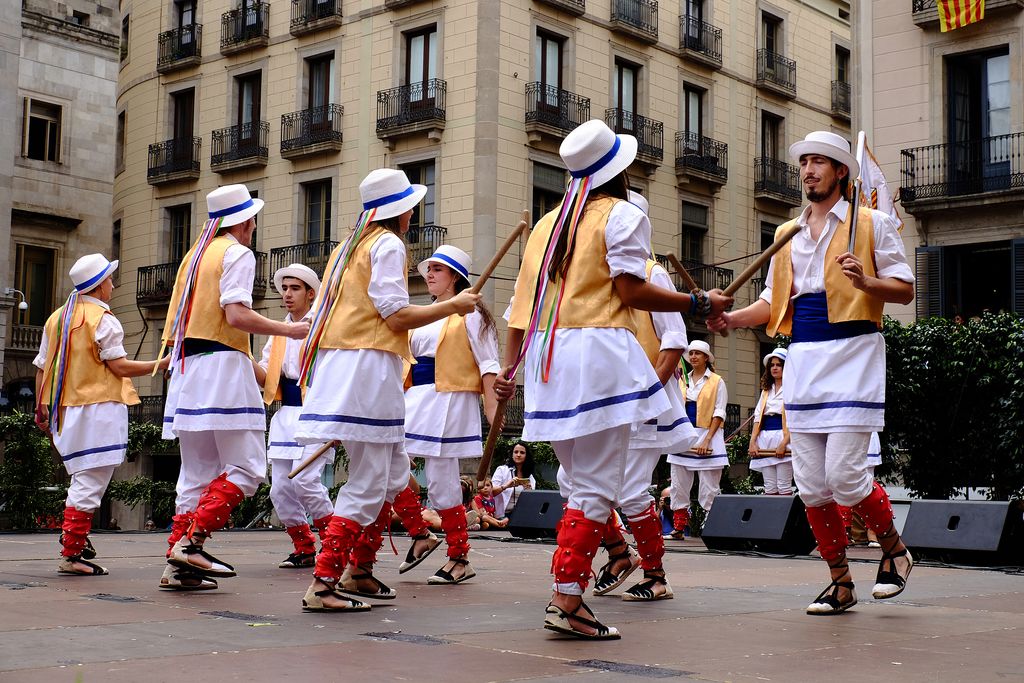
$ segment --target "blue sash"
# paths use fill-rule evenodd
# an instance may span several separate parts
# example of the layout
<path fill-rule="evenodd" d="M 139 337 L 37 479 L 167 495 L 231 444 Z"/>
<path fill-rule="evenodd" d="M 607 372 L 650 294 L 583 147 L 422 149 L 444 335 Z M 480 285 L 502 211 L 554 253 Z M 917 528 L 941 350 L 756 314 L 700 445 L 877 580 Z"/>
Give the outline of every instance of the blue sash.
<path fill-rule="evenodd" d="M 783 429 L 783 422 L 781 414 L 771 414 L 762 416 L 761 421 L 761 431 L 775 431 Z"/>
<path fill-rule="evenodd" d="M 793 300 L 792 343 L 830 341 L 877 333 L 879 328 L 874 322 L 862 320 L 833 323 L 828 322 L 827 295 L 823 292 L 800 295 Z"/>
<path fill-rule="evenodd" d="M 283 406 L 301 407 L 303 405 L 301 389 L 298 385 L 297 379 L 293 379 L 281 376 L 279 386 L 282 398 L 281 402 Z"/>
<path fill-rule="evenodd" d="M 685 406 L 686 414 L 691 423 L 696 427 L 697 423 L 697 404 L 695 401 L 691 401 L 687 400 Z"/>
<path fill-rule="evenodd" d="M 413 386 L 431 384 L 435 383 L 435 358 L 426 356 L 416 356 L 416 364 L 412 365 L 411 372 Z"/>

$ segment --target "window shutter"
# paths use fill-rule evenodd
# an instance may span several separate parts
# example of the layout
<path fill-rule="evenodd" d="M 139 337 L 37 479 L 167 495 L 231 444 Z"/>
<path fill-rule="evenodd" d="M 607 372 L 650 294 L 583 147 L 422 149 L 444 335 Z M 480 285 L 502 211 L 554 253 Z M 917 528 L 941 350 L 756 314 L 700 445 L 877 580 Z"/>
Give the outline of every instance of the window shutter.
<path fill-rule="evenodd" d="M 1012 241 L 1011 250 L 1012 272 L 1012 311 L 1019 314 L 1024 314 L 1024 238 L 1020 238 Z"/>
<path fill-rule="evenodd" d="M 29 122 L 31 99 L 26 96 L 23 100 L 23 125 L 22 146 L 21 157 L 28 157 L 29 135 Z"/>
<path fill-rule="evenodd" d="M 916 273 L 916 318 L 943 316 L 944 312 L 945 290 L 943 272 L 943 247 L 937 246 L 923 246 L 916 249 L 916 261 L 915 265 Z"/>

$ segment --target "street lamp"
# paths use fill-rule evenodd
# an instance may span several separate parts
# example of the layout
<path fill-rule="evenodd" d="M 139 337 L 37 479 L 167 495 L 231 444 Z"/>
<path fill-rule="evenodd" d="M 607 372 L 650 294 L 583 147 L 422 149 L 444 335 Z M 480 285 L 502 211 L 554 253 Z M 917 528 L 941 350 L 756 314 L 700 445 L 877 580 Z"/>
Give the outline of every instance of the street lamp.
<path fill-rule="evenodd" d="M 24 293 L 19 290 L 12 288 L 5 288 L 4 293 L 7 297 L 16 294 L 20 295 L 21 300 L 18 304 L 18 310 L 22 311 L 26 311 L 29 307 L 25 297 Z"/>

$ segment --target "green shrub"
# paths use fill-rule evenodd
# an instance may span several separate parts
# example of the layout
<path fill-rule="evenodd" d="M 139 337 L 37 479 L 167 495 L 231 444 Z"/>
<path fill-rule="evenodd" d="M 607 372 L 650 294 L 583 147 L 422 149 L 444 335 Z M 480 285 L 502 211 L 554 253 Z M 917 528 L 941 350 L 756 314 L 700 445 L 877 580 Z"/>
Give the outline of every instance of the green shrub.
<path fill-rule="evenodd" d="M 51 453 L 50 440 L 36 428 L 31 415 L 17 412 L 0 417 L 0 443 L 3 449 L 3 461 L 0 465 L 0 505 L 10 526 L 16 529 L 33 529 L 47 525 L 47 518 L 55 522 L 59 518 L 66 495 L 66 487 L 54 486 L 57 466 Z"/>
<path fill-rule="evenodd" d="M 159 529 L 166 527 L 175 513 L 175 482 L 155 481 L 149 477 L 140 475 L 130 479 L 112 481 L 108 487 L 107 494 L 110 499 L 118 501 L 131 508 L 135 508 L 142 504 L 150 506 L 149 515 Z"/>

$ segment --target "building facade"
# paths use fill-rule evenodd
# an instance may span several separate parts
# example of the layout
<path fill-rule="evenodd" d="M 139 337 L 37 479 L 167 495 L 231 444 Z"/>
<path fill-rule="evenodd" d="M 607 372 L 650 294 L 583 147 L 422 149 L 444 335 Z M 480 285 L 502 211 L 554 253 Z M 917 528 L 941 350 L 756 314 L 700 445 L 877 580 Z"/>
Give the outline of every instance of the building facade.
<path fill-rule="evenodd" d="M 892 190 L 899 186 L 904 241 L 918 280 L 915 304 L 897 310 L 902 320 L 931 316 L 970 318 L 986 311 L 1024 313 L 1024 73 L 1024 3 L 1020 0 L 988 0 L 981 22 L 941 34 L 935 0 L 910 0 L 896 3 L 876 0 L 856 5 L 857 82 L 864 84 L 857 102 L 857 122 L 866 131 Z"/>

